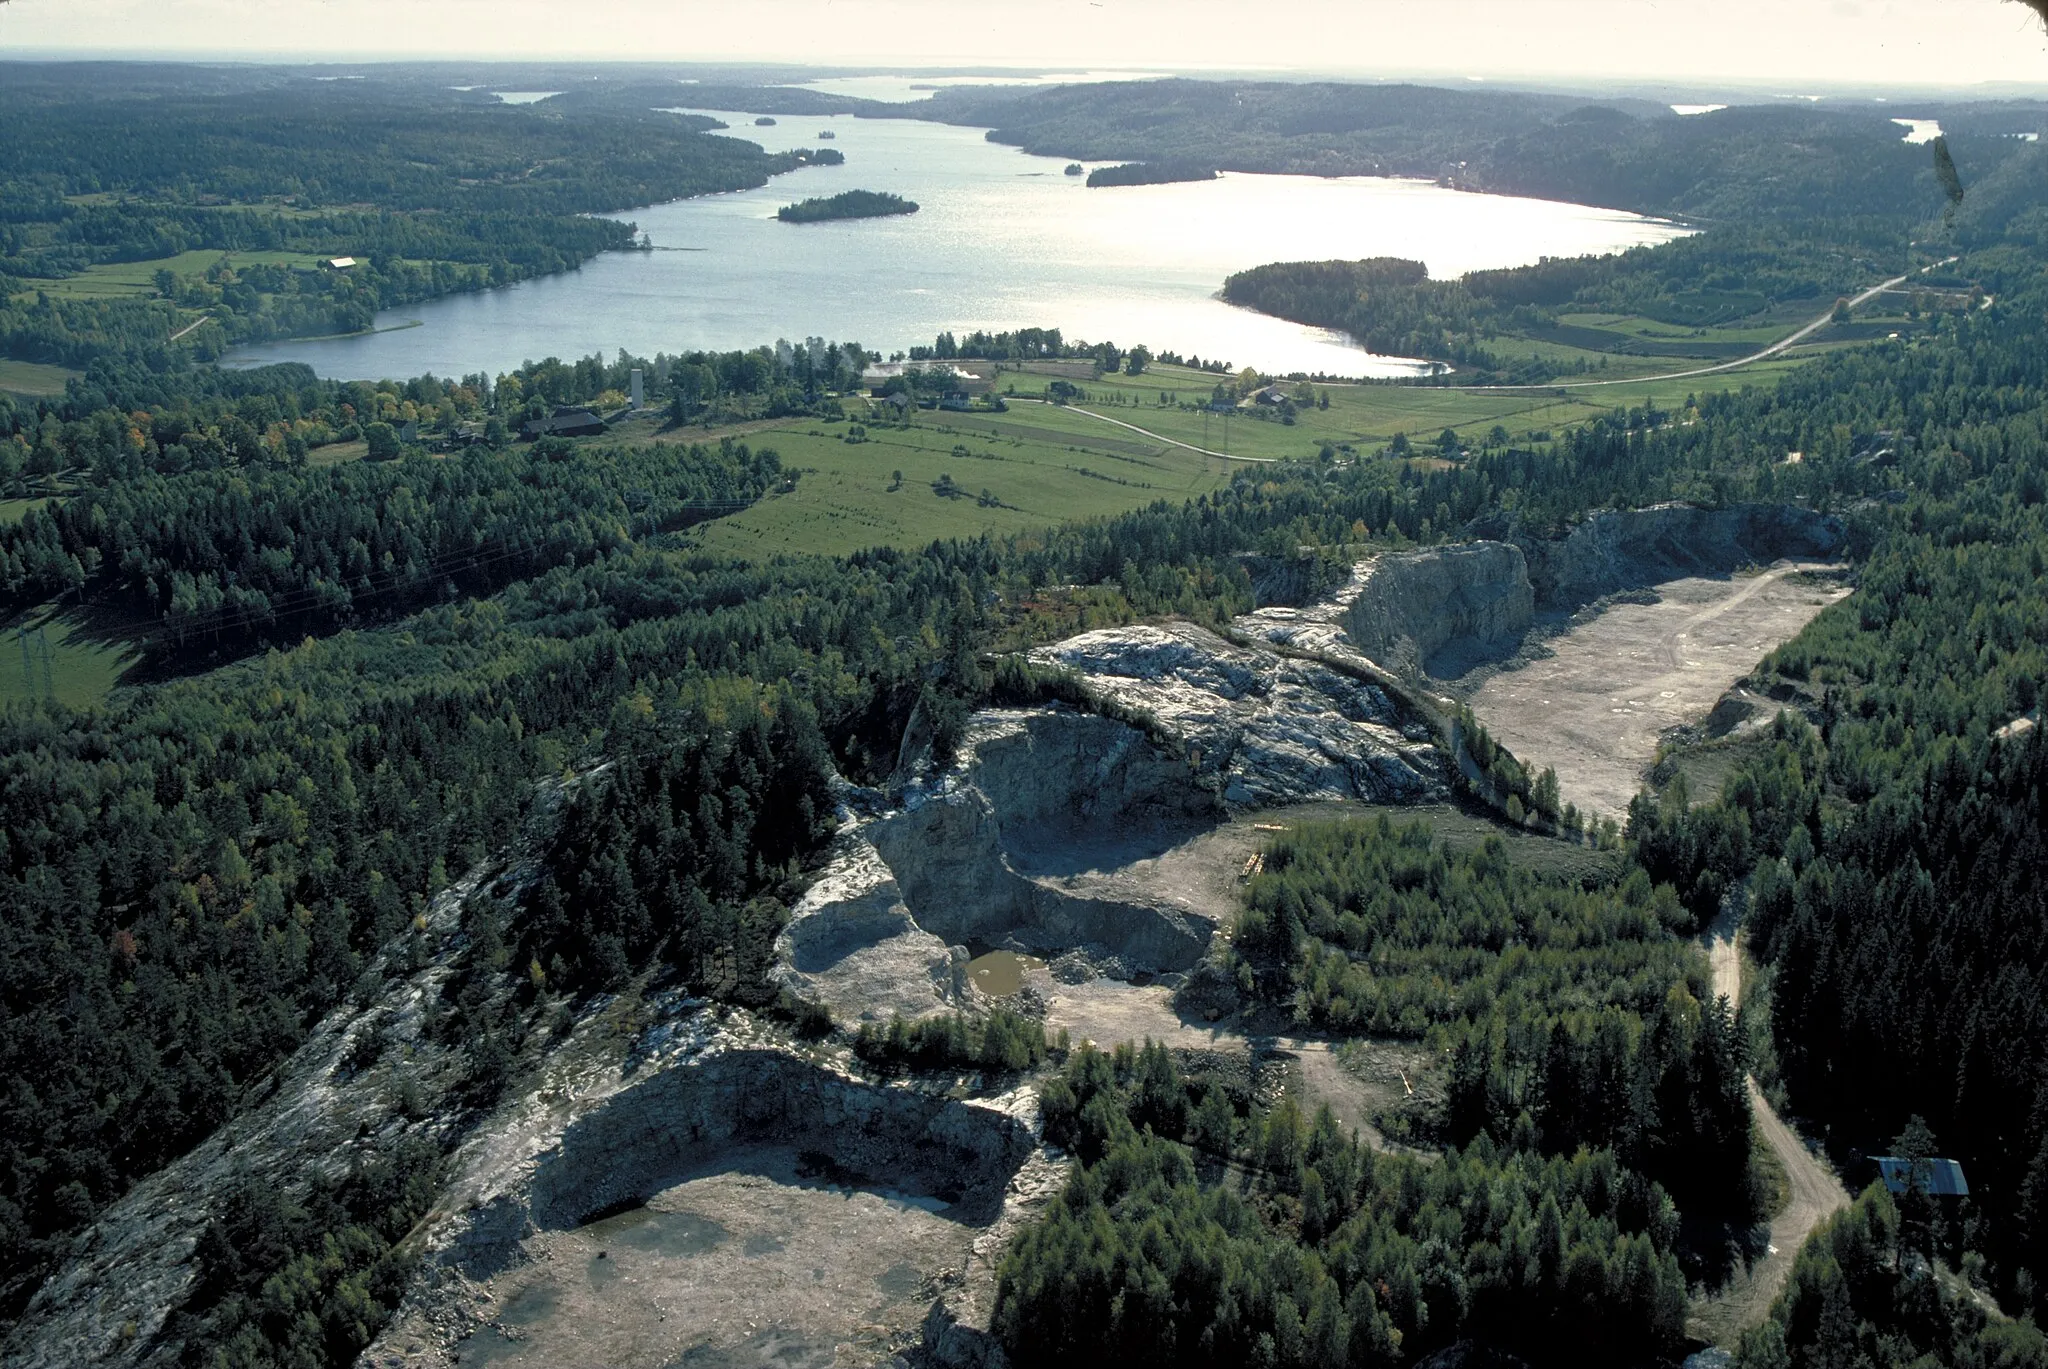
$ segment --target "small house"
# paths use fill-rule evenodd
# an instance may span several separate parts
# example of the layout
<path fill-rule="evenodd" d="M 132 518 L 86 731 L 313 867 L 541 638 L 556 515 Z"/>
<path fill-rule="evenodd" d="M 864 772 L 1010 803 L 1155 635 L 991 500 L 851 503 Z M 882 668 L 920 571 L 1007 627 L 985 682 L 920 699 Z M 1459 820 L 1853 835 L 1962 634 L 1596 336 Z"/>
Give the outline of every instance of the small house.
<path fill-rule="evenodd" d="M 939 406 L 942 410 L 956 412 L 966 412 L 972 408 L 972 396 L 963 390 L 951 390 L 942 396 Z"/>
<path fill-rule="evenodd" d="M 339 257 L 330 259 L 324 263 L 327 268 L 337 271 L 345 271 L 352 268 L 357 264 L 354 257 Z"/>
<path fill-rule="evenodd" d="M 1969 1189 L 1960 1164 L 1952 1159 L 1931 1158 L 1915 1161 L 1900 1157 L 1879 1156 L 1873 1157 L 1888 1190 L 1895 1195 L 1901 1195 L 1914 1188 L 1937 1197 L 1960 1197 L 1968 1195 Z"/>

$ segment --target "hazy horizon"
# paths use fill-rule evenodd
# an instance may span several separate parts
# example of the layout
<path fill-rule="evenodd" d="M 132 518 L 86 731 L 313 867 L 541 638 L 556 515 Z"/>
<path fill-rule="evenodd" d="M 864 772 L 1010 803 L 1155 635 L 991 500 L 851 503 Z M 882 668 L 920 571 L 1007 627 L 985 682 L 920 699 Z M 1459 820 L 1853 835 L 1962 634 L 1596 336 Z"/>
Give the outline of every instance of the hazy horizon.
<path fill-rule="evenodd" d="M 364 62 L 500 60 L 717 62 L 878 69 L 1124 70 L 1545 81 L 1593 80 L 1642 86 L 1785 83 L 1783 94 L 1883 86 L 1965 87 L 2012 82 L 2041 86 L 2048 41 L 2037 18 L 2013 0 L 1941 0 L 1940 5 L 1867 0 L 1448 0 L 1426 9 L 1389 0 L 1282 0 L 1247 20 L 1242 6 L 1187 0 L 1167 10 L 1135 0 L 1048 0 L 1025 22 L 1014 12 L 974 12 L 935 0 L 760 0 L 743 7 L 703 0 L 590 0 L 576 11 L 584 22 L 565 30 L 560 7 L 537 0 L 244 0 L 16 0 L 0 6 L 0 56 Z"/>

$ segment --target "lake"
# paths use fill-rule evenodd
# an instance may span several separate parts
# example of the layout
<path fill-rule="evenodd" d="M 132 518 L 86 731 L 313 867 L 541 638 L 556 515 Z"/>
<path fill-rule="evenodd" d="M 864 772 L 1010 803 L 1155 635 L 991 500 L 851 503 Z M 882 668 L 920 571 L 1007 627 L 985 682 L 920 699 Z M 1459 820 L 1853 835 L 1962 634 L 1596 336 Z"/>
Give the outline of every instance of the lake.
<path fill-rule="evenodd" d="M 981 131 L 910 120 L 785 116 L 761 129 L 744 113 L 718 112 L 734 133 L 772 149 L 836 146 L 846 165 L 802 168 L 756 190 L 678 201 L 619 214 L 650 235 L 655 251 L 605 254 L 573 272 L 386 312 L 373 335 L 238 348 L 230 364 L 298 360 L 341 380 L 502 372 L 532 358 L 739 348 L 818 335 L 888 353 L 931 342 L 939 332 L 1057 326 L 1070 338 L 1138 345 L 1283 373 L 1390 376 L 1413 373 L 1414 363 L 1372 356 L 1340 336 L 1233 308 L 1214 297 L 1228 273 L 1273 261 L 1394 256 L 1424 260 L 1435 277 L 1670 240 L 1686 230 L 1626 213 L 1554 202 L 1455 192 L 1417 181 L 1228 174 L 1213 182 L 1090 190 L 1061 162 L 987 142 Z M 922 205 L 912 216 L 792 225 L 773 218 L 780 205 L 856 187 L 898 193 Z"/>

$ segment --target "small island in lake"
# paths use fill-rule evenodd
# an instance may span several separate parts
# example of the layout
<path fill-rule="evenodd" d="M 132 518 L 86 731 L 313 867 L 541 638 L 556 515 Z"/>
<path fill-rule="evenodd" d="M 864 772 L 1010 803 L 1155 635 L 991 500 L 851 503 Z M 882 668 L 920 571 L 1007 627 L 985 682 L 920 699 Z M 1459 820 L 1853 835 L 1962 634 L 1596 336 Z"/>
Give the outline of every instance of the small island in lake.
<path fill-rule="evenodd" d="M 836 139 L 836 133 L 831 130 L 821 130 L 817 135 L 818 139 L 823 140 L 832 140 Z"/>
<path fill-rule="evenodd" d="M 1160 161 L 1147 163 L 1130 163 L 1098 169 L 1088 174 L 1086 185 L 1092 187 L 1131 186 L 1214 180 L 1219 176 L 1217 169 L 1196 163 L 1173 161 Z"/>
<path fill-rule="evenodd" d="M 777 122 L 775 118 L 767 116 L 759 116 L 754 121 L 755 125 L 761 127 L 766 127 L 775 126 Z"/>
<path fill-rule="evenodd" d="M 1077 177 L 1082 175 L 1084 171 L 1083 167 L 1079 162 L 1068 163 L 1064 170 L 1064 174 L 1071 177 Z"/>
<path fill-rule="evenodd" d="M 920 209 L 918 204 L 895 194 L 860 190 L 850 190 L 825 198 L 814 198 L 783 207 L 776 216 L 783 222 L 800 223 L 847 219 L 882 217 L 915 213 Z"/>

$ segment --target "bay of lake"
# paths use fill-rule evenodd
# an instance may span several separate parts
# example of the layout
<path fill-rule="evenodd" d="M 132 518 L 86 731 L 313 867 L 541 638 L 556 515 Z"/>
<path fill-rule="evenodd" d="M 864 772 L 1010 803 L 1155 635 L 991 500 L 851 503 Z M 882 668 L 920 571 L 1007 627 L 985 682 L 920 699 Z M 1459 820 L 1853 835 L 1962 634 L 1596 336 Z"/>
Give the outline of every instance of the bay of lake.
<path fill-rule="evenodd" d="M 385 312 L 371 335 L 247 346 L 228 355 L 230 365 L 299 360 L 328 378 L 357 379 L 498 372 L 547 356 L 728 350 L 817 335 L 887 353 L 929 343 L 938 333 L 1056 326 L 1069 338 L 1148 347 L 1273 371 L 1373 377 L 1413 373 L 1415 363 L 1370 355 L 1341 336 L 1234 308 L 1215 297 L 1228 273 L 1273 261 L 1397 256 L 1425 261 L 1434 277 L 1668 241 L 1687 230 L 1624 212 L 1546 201 L 1457 192 L 1419 181 L 1233 174 L 1208 182 L 1089 190 L 1063 163 L 988 142 L 981 131 L 913 120 L 783 116 L 773 127 L 754 127 L 751 115 L 707 110 L 769 149 L 837 147 L 845 165 L 799 169 L 755 190 L 676 201 L 613 216 L 639 224 L 656 250 L 606 253 L 572 272 Z M 774 219 L 780 205 L 854 188 L 898 193 L 921 204 L 911 216 L 792 225 Z"/>

